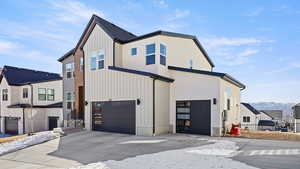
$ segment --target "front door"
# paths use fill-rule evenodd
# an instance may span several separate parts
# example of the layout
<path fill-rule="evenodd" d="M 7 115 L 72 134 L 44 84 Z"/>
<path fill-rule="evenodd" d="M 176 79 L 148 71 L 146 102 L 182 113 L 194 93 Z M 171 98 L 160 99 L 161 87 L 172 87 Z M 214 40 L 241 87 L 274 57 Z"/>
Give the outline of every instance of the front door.
<path fill-rule="evenodd" d="M 48 117 L 48 124 L 50 132 L 52 129 L 53 131 L 53 129 L 58 127 L 57 121 L 58 123 L 58 117 Z"/>

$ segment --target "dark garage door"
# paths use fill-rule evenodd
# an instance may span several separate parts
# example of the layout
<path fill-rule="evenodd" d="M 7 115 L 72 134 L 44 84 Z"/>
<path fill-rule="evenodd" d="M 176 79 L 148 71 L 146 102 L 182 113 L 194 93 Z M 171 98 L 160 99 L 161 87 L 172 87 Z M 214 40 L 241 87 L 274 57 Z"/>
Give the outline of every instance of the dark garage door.
<path fill-rule="evenodd" d="M 211 133 L 211 104 L 210 100 L 191 100 L 187 101 L 177 101 L 176 104 L 176 112 L 177 116 L 176 121 L 176 131 L 179 133 L 189 133 L 193 134 L 210 135 Z"/>
<path fill-rule="evenodd" d="M 18 133 L 18 119 L 16 118 L 5 117 L 5 133 L 8 134 L 17 135 Z"/>
<path fill-rule="evenodd" d="M 54 129 L 55 128 L 57 128 L 57 122 L 59 118 L 57 117 L 48 117 L 48 126 L 50 131 Z"/>
<path fill-rule="evenodd" d="M 108 102 L 93 102 L 92 105 L 92 126 L 93 130 L 100 131 L 116 132 L 121 133 L 131 134 L 135 134 L 135 101 L 110 101 Z"/>

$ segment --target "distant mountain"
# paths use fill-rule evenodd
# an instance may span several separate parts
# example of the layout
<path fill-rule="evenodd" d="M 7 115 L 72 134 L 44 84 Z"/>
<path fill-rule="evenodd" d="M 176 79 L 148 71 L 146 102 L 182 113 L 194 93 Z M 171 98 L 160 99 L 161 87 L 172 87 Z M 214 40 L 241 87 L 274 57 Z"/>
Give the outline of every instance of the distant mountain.
<path fill-rule="evenodd" d="M 283 112 L 283 119 L 286 119 L 291 117 L 292 115 L 293 110 L 292 109 L 293 106 L 297 104 L 295 103 L 284 103 L 268 102 L 258 102 L 254 103 L 249 103 L 258 110 L 282 110 Z"/>

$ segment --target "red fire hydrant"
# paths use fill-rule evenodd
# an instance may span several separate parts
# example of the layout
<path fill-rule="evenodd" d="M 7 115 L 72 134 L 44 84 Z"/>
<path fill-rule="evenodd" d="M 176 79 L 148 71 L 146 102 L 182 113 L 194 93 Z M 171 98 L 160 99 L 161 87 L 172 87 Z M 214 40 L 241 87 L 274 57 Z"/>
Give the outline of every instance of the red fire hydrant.
<path fill-rule="evenodd" d="M 240 124 L 232 124 L 232 127 L 230 133 L 232 135 L 240 135 L 241 133 L 240 128 Z"/>

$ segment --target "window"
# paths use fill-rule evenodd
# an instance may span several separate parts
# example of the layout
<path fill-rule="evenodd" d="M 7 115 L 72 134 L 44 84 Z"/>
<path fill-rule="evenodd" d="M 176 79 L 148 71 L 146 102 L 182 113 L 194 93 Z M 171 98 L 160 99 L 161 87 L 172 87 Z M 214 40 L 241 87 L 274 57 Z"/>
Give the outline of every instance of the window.
<path fill-rule="evenodd" d="M 243 116 L 243 122 L 248 123 L 250 123 L 250 116 Z"/>
<path fill-rule="evenodd" d="M 38 91 L 38 99 L 41 101 L 45 101 L 46 99 L 46 89 L 44 88 L 39 88 Z"/>
<path fill-rule="evenodd" d="M 54 89 L 47 89 L 47 100 L 50 101 L 54 101 Z"/>
<path fill-rule="evenodd" d="M 104 63 L 105 65 L 104 61 L 105 63 L 104 58 L 105 60 L 104 52 L 102 51 L 101 50 L 98 54 L 98 62 L 97 60 L 98 64 L 98 69 L 104 69 Z"/>
<path fill-rule="evenodd" d="M 84 69 L 84 60 L 82 56 L 80 59 L 80 70 L 83 71 Z"/>
<path fill-rule="evenodd" d="M 105 51 L 101 50 L 97 53 L 95 52 L 94 51 L 91 57 L 91 70 L 96 70 L 97 68 L 100 69 L 104 69 L 105 65 L 105 57 L 104 52 Z"/>
<path fill-rule="evenodd" d="M 160 64 L 165 66 L 166 64 L 166 46 L 162 44 L 160 44 Z"/>
<path fill-rule="evenodd" d="M 71 110 L 72 108 L 72 103 L 73 105 L 72 100 L 73 100 L 72 97 L 72 93 L 71 92 L 67 92 L 66 97 L 67 97 L 66 101 L 67 99 L 67 109 Z"/>
<path fill-rule="evenodd" d="M 131 50 L 131 54 L 132 56 L 137 55 L 137 48 L 132 48 Z"/>
<path fill-rule="evenodd" d="M 231 106 L 230 99 L 227 99 L 227 110 L 230 110 Z"/>
<path fill-rule="evenodd" d="M 192 69 L 193 67 L 193 60 L 189 60 L 189 68 Z"/>
<path fill-rule="evenodd" d="M 146 65 L 155 64 L 155 44 L 148 44 L 150 45 L 146 45 Z"/>
<path fill-rule="evenodd" d="M 73 77 L 74 75 L 74 63 L 73 62 L 71 63 L 66 64 L 66 75 L 68 79 Z"/>
<path fill-rule="evenodd" d="M 2 99 L 3 101 L 7 101 L 8 99 L 8 89 L 3 89 L 2 92 Z"/>
<path fill-rule="evenodd" d="M 23 98 L 26 99 L 28 98 L 28 88 L 23 88 Z"/>

